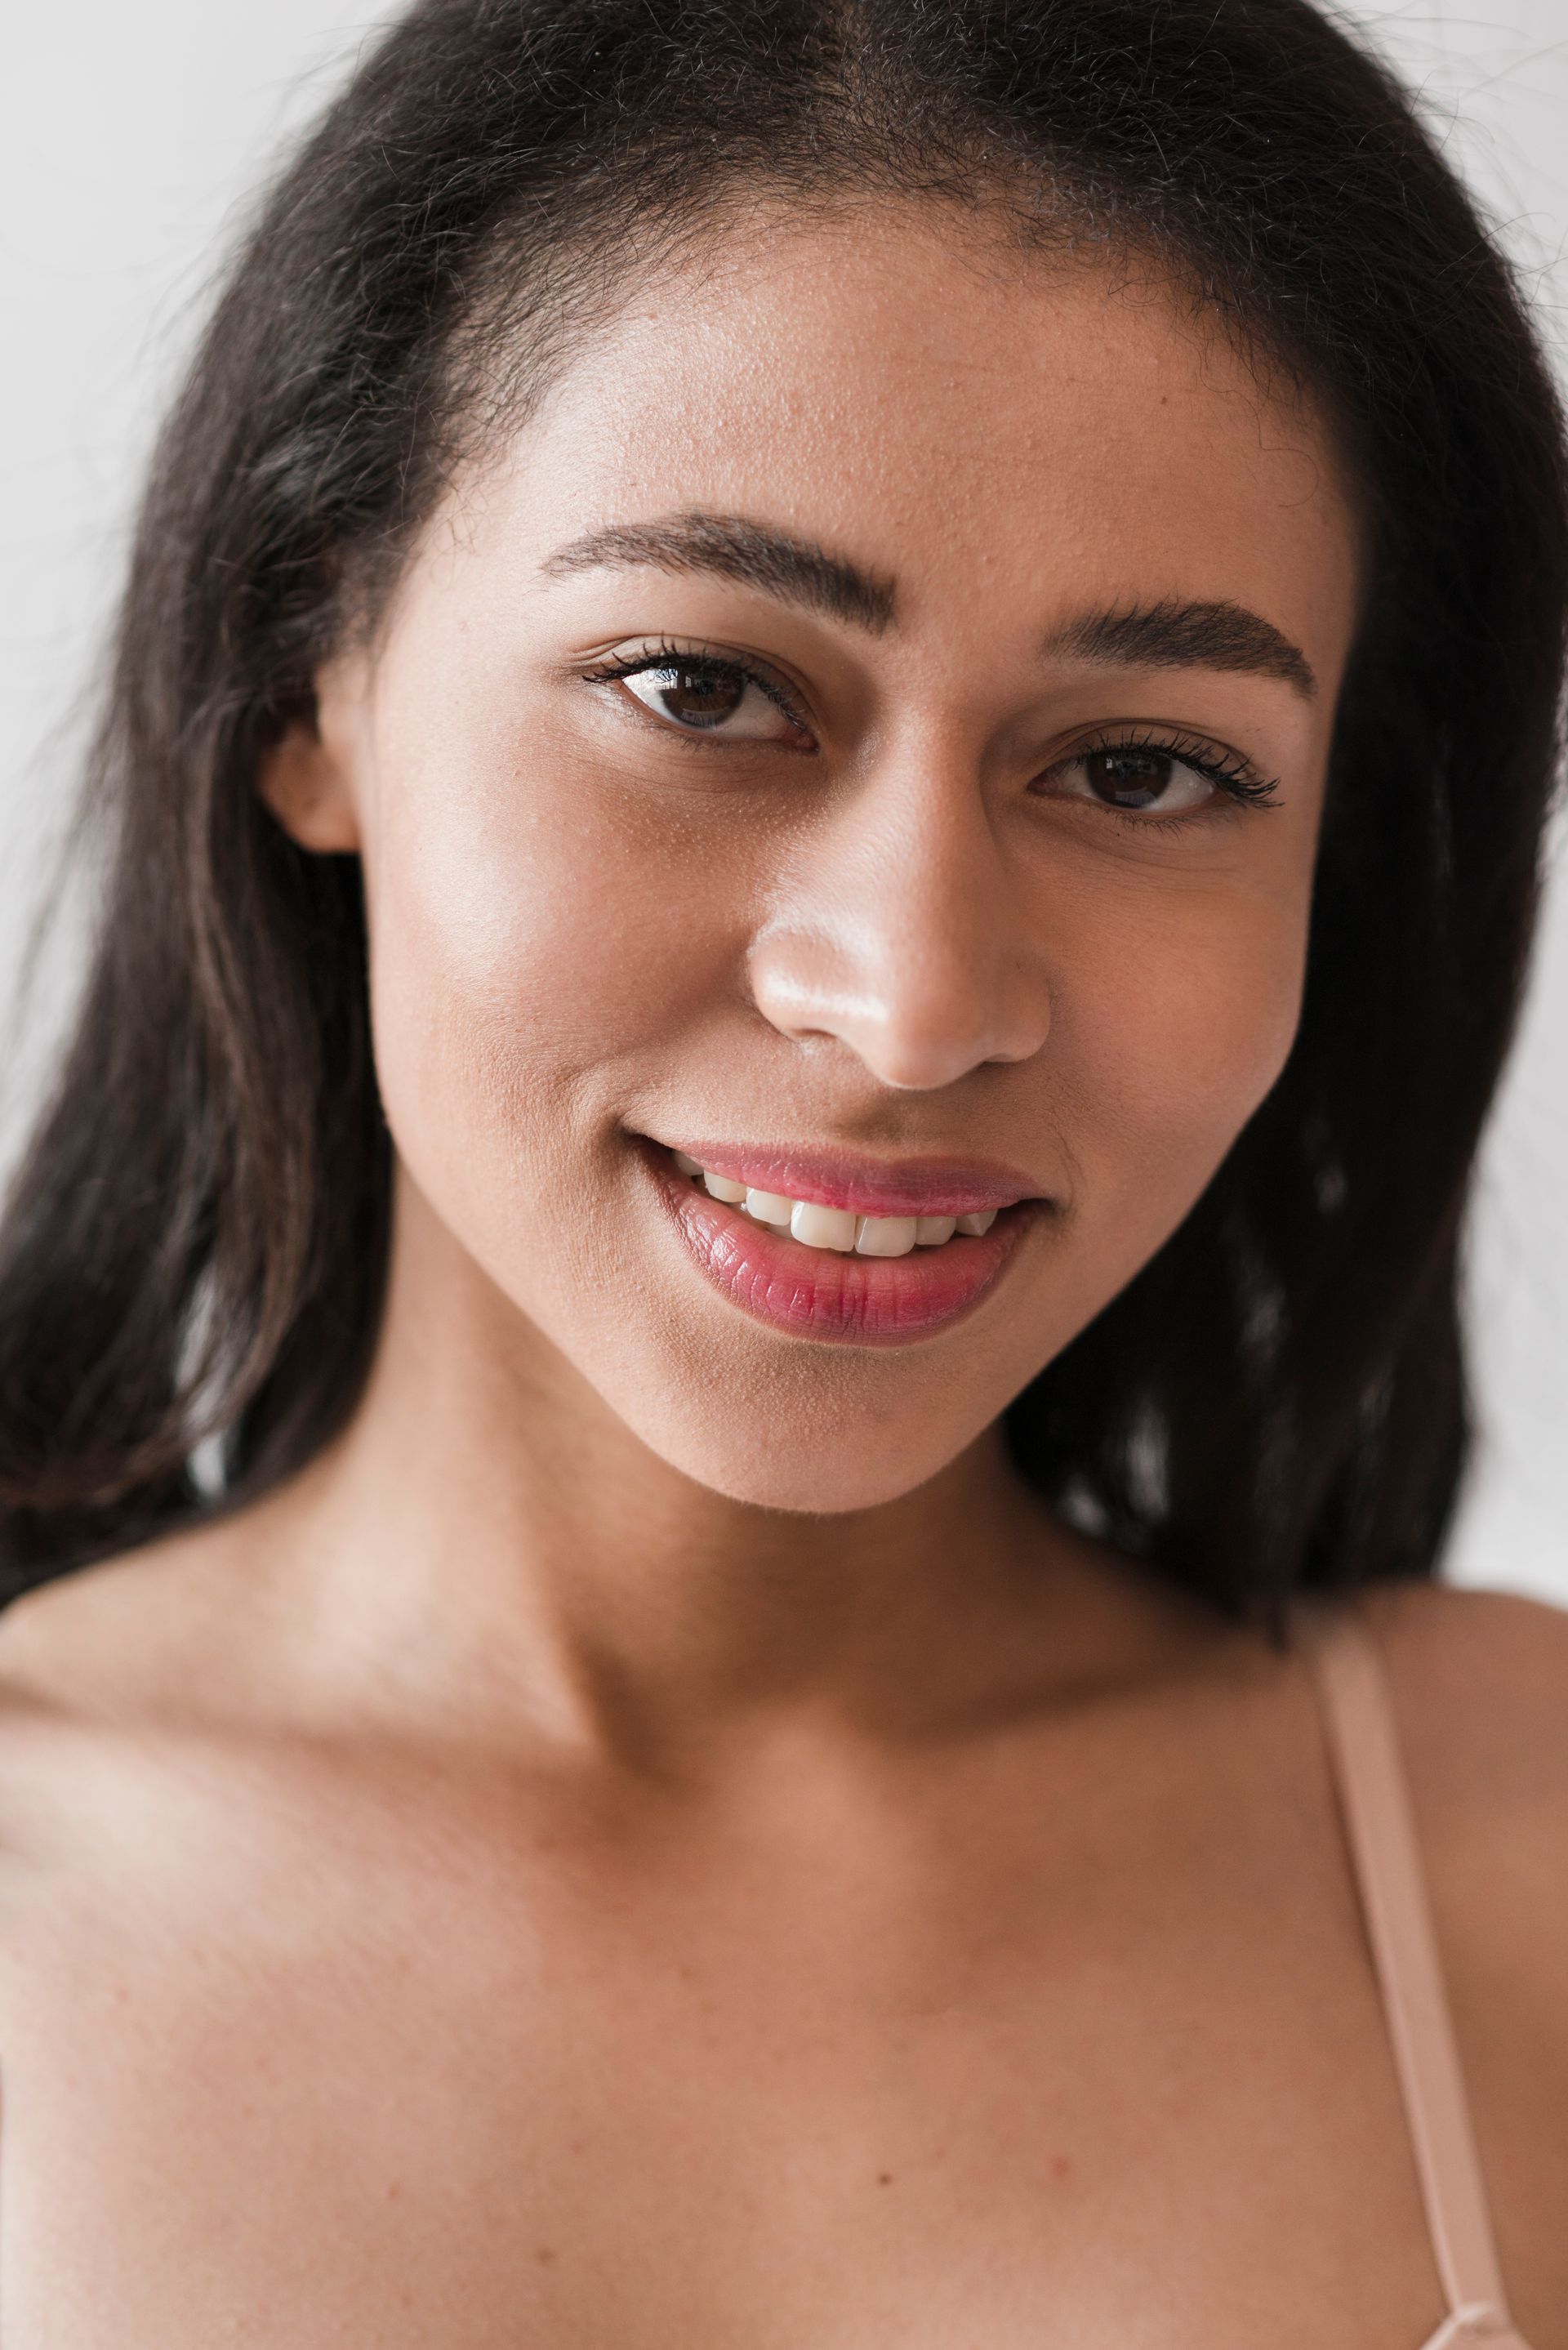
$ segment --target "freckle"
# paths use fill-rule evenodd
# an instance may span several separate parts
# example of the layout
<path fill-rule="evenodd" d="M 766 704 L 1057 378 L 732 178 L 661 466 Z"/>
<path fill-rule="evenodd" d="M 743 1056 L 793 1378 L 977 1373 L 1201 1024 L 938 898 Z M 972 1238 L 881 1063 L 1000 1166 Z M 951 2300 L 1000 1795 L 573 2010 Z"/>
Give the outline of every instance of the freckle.
<path fill-rule="evenodd" d="M 1051 2170 L 1053 2177 L 1061 2179 L 1070 2176 L 1073 2167 L 1071 2158 L 1064 2154 L 1056 2154 L 1051 2158 Z"/>
<path fill-rule="evenodd" d="M 537 2246 L 535 2256 L 537 2263 L 541 2265 L 550 2265 L 555 2262 L 556 2256 L 555 2249 L 546 2245 Z"/>
<path fill-rule="evenodd" d="M 877 2174 L 877 2186 L 888 2186 L 893 2183 L 893 2174 L 886 2171 Z"/>

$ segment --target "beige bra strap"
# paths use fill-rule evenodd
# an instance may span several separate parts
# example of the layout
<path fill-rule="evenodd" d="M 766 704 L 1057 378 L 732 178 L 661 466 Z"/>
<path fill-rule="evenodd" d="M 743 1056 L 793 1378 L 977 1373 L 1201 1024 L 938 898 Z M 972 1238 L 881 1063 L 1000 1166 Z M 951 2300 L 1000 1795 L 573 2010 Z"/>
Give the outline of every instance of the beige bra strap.
<path fill-rule="evenodd" d="M 1452 2311 L 1484 2309 L 1502 2314 L 1505 2302 L 1489 2207 L 1477 2153 L 1382 1660 L 1373 1636 L 1353 1604 L 1303 1608 L 1301 1616 L 1322 1695 L 1328 1742 L 1417 2167 L 1439 2274 Z"/>

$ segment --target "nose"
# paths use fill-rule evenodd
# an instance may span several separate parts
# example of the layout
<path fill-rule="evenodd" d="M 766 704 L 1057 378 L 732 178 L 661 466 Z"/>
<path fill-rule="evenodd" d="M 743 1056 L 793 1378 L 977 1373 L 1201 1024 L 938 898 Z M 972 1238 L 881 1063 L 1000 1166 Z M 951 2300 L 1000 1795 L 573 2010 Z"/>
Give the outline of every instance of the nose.
<path fill-rule="evenodd" d="M 1026 875 L 1010 859 L 973 771 L 953 765 L 867 784 L 815 825 L 749 950 L 748 973 L 754 1003 L 775 1028 L 791 1038 L 831 1037 L 848 1046 L 882 1084 L 901 1090 L 938 1089 L 985 1064 L 1023 1061 L 1042 1047 L 1050 1025 L 1050 1003 L 1041 941 L 1032 931 Z"/>

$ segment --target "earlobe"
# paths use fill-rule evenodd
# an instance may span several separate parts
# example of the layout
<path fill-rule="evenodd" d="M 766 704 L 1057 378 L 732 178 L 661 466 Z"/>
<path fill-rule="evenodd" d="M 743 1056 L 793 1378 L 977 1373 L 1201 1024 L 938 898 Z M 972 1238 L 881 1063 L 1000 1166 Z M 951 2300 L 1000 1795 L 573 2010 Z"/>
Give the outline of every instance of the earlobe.
<path fill-rule="evenodd" d="M 263 755 L 256 776 L 256 789 L 276 820 L 300 847 L 318 854 L 356 852 L 361 847 L 358 821 L 339 758 L 323 739 L 312 721 L 305 717 L 292 722 L 281 737 Z"/>

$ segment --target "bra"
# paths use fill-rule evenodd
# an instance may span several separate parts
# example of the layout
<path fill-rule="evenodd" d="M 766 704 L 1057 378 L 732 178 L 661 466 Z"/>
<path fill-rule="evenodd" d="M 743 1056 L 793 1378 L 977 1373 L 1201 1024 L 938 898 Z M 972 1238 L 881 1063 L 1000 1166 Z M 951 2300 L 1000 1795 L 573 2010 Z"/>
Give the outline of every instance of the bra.
<path fill-rule="evenodd" d="M 1315 1676 L 1336 1790 L 1388 2030 L 1437 2265 L 1449 2313 L 1420 2350 L 1529 2350 L 1508 2315 L 1491 2221 L 1437 1945 L 1383 1663 L 1376 1640 L 1354 1604 L 1299 1602 L 1296 1617 Z"/>

